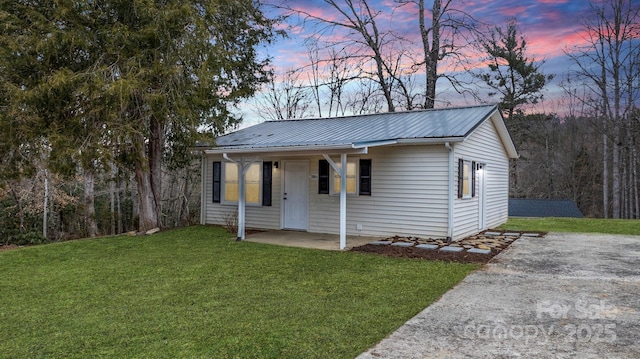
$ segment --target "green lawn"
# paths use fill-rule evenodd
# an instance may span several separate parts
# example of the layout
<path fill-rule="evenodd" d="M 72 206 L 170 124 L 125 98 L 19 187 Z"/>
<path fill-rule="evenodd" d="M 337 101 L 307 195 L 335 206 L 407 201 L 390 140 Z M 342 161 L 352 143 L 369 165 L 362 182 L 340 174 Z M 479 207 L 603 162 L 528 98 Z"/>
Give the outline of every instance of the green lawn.
<path fill-rule="evenodd" d="M 376 343 L 439 297 L 478 266 L 419 260 L 397 259 L 351 252 L 339 252 L 283 247 L 228 240 L 231 236 L 219 228 L 198 226 L 145 237 L 117 237 L 67 242 L 0 252 L 0 358 L 84 358 L 91 357 L 124 358 L 352 358 Z"/>
<path fill-rule="evenodd" d="M 579 218 L 509 218 L 508 222 L 499 228 L 513 230 L 520 230 L 556 232 L 598 233 L 615 234 L 640 235 L 640 220 L 625 220 L 603 219 Z"/>

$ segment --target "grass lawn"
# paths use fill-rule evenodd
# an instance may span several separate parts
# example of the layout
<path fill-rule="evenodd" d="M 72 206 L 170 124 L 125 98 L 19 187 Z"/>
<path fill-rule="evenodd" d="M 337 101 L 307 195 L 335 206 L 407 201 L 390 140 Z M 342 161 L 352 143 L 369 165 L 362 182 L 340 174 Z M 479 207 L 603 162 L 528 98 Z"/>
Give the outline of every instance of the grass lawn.
<path fill-rule="evenodd" d="M 581 218 L 509 218 L 508 222 L 499 228 L 513 230 L 521 230 L 555 232 L 599 233 L 635 235 L 640 235 L 640 220 L 625 220 L 603 219 Z"/>
<path fill-rule="evenodd" d="M 83 358 L 92 357 L 125 358 L 352 358 L 376 343 L 434 301 L 478 266 L 420 260 L 399 259 L 358 253 L 312 250 L 229 240 L 231 236 L 220 228 L 197 226 L 144 237 L 117 237 L 67 242 L 0 252 L 0 358 Z"/>

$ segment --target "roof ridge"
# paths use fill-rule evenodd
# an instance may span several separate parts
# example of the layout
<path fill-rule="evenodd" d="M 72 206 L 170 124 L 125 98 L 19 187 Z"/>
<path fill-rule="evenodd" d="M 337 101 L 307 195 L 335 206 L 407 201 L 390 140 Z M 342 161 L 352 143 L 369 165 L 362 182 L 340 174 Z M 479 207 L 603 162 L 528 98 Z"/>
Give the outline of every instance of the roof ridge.
<path fill-rule="evenodd" d="M 485 104 L 483 105 L 478 105 L 460 106 L 443 108 L 421 109 L 406 110 L 402 111 L 386 112 L 381 112 L 365 114 L 353 115 L 346 115 L 330 117 L 297 118 L 291 119 L 269 120 L 262 122 L 265 123 L 277 123 L 282 122 L 305 121 L 330 120 L 340 119 L 344 119 L 375 116 L 414 113 L 426 112 L 445 111 L 466 109 L 477 108 L 483 108 L 481 107 L 492 108 L 497 107 L 497 104 Z"/>

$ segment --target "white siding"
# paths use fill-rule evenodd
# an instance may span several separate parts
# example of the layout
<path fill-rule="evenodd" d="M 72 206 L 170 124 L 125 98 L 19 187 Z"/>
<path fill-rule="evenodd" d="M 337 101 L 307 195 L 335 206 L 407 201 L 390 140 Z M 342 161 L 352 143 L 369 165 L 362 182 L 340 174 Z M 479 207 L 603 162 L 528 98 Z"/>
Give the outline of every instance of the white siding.
<path fill-rule="evenodd" d="M 437 146 L 412 146 L 372 148 L 368 155 L 351 155 L 348 159 L 372 159 L 372 196 L 347 196 L 347 231 L 348 235 L 381 236 L 402 235 L 444 238 L 447 232 L 447 192 L 448 188 L 446 179 L 448 175 L 447 151 L 442 144 Z M 339 195 L 318 194 L 318 163 L 322 156 L 316 156 L 307 158 L 291 158 L 296 160 L 309 159 L 309 194 L 309 231 L 319 233 L 339 233 Z M 264 158 L 267 160 L 280 162 L 280 169 L 273 172 L 273 199 L 271 207 L 256 207 L 248 206 L 246 211 L 247 227 L 253 228 L 280 229 L 282 172 L 282 162 L 288 158 Z M 225 215 L 230 211 L 236 210 L 234 206 L 212 202 L 212 161 L 223 161 L 222 156 L 207 156 L 205 170 L 205 224 L 223 224 Z M 363 230 L 357 230 L 357 225 L 361 225 Z M 339 160 L 339 156 L 334 156 L 334 160 Z"/>
<path fill-rule="evenodd" d="M 455 177 L 457 182 L 458 158 L 485 164 L 485 220 L 487 228 L 495 227 L 507 221 L 508 211 L 509 164 L 506 152 L 502 143 L 491 120 L 487 120 L 464 142 L 455 145 Z M 454 239 L 460 239 L 479 232 L 479 207 L 478 196 L 467 199 L 454 199 Z M 476 195 L 479 190 L 476 182 Z"/>
<path fill-rule="evenodd" d="M 419 145 L 413 146 L 388 146 L 371 148 L 367 155 L 349 155 L 349 159 L 372 159 L 372 196 L 347 196 L 347 235 L 388 236 L 396 235 L 443 238 L 447 236 L 448 214 L 448 151 L 444 145 Z M 458 199 L 456 195 L 458 158 L 486 164 L 485 220 L 487 229 L 505 223 L 508 215 L 508 159 L 501 141 L 491 120 L 482 123 L 467 140 L 454 146 L 454 220 L 453 239 L 457 240 L 478 232 L 478 196 L 468 199 Z M 246 206 L 247 228 L 281 229 L 282 163 L 288 159 L 309 160 L 309 231 L 319 233 L 339 233 L 339 195 L 318 194 L 318 163 L 322 156 L 308 157 L 270 157 L 262 160 L 278 161 L 281 168 L 273 171 L 272 207 Z M 212 203 L 212 161 L 223 161 L 222 156 L 207 156 L 205 168 L 205 224 L 223 224 L 226 213 L 235 210 L 236 206 Z M 333 156 L 334 161 L 339 161 L 339 156 Z"/>
<path fill-rule="evenodd" d="M 258 206 L 246 205 L 246 228 L 280 229 L 280 193 L 281 189 L 280 170 L 273 170 L 272 187 L 272 206 Z M 212 168 L 212 162 L 217 161 L 225 162 L 221 156 L 206 156 L 205 177 L 206 181 L 204 187 L 205 194 L 204 199 L 205 223 L 223 225 L 225 221 L 225 217 L 231 212 L 236 211 L 238 205 L 232 205 L 217 203 L 213 203 Z M 272 158 L 264 158 L 263 161 L 277 161 Z"/>
<path fill-rule="evenodd" d="M 368 155 L 349 156 L 349 158 L 372 159 L 372 196 L 349 196 L 347 200 L 347 234 L 378 236 L 405 235 L 427 237 L 445 237 L 447 230 L 447 182 L 442 180 L 447 177 L 447 154 L 444 146 L 405 146 L 399 147 L 371 148 Z M 339 196 L 318 194 L 318 179 L 311 181 L 310 190 L 311 195 L 309 231 L 314 232 L 339 233 Z M 318 157 L 311 160 L 310 174 L 318 174 Z M 361 225 L 363 230 L 357 230 L 357 225 Z"/>

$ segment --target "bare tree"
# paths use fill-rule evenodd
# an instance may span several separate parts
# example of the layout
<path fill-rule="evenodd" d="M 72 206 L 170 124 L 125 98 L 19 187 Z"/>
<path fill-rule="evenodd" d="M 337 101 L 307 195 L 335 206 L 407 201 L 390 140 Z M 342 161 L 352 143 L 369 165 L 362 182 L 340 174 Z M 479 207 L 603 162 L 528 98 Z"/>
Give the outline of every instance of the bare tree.
<path fill-rule="evenodd" d="M 472 36 L 476 31 L 476 21 L 467 13 L 453 6 L 457 1 L 451 0 L 434 0 L 431 8 L 426 7 L 424 0 L 395 0 L 402 6 L 411 4 L 417 7 L 417 14 L 422 45 L 423 60 L 414 65 L 424 67 L 425 84 L 423 108 L 434 108 L 437 94 L 436 85 L 439 78 L 446 78 L 458 92 L 462 92 L 463 84 L 454 77 L 439 71 L 439 64 L 444 61 L 465 62 L 466 56 L 462 56 L 462 50 L 470 44 Z"/>
<path fill-rule="evenodd" d="M 313 35 L 316 39 L 323 36 L 337 28 L 343 29 L 348 32 L 346 39 L 337 41 L 333 44 L 349 48 L 348 57 L 351 61 L 360 61 L 360 65 L 363 70 L 367 68 L 366 63 L 371 60 L 373 65 L 368 77 L 374 79 L 383 95 L 386 103 L 387 111 L 391 112 L 395 111 L 395 104 L 393 98 L 393 89 L 395 80 L 391 74 L 394 66 L 385 61 L 385 54 L 394 41 L 400 41 L 390 30 L 382 30 L 375 19 L 382 13 L 371 7 L 367 0 L 323 0 L 326 5 L 335 12 L 334 16 L 323 16 L 304 10 L 285 6 L 281 7 L 290 15 L 295 14 L 301 17 L 305 23 L 312 23 L 319 26 Z"/>
<path fill-rule="evenodd" d="M 636 40 L 640 34 L 640 8 L 630 0 L 606 0 L 601 2 L 591 2 L 591 10 L 595 16 L 591 19 L 587 18 L 584 23 L 587 45 L 565 51 L 578 67 L 577 75 L 585 79 L 596 99 L 596 110 L 602 118 L 603 193 L 603 212 L 605 219 L 609 212 L 609 189 L 611 189 L 611 212 L 613 218 L 620 218 L 622 207 L 622 189 L 623 161 L 621 160 L 622 150 L 621 146 L 624 141 L 625 122 L 634 107 L 638 94 L 638 88 L 633 84 L 638 72 L 637 59 L 639 45 Z M 611 168 L 611 188 L 609 188 L 609 163 Z M 625 161 L 629 166 L 631 161 Z"/>
<path fill-rule="evenodd" d="M 263 94 L 256 109 L 260 116 L 273 120 L 279 120 L 305 117 L 312 101 L 310 92 L 300 79 L 300 69 L 291 69 L 278 76 L 275 76 L 267 85 L 267 89 Z"/>

